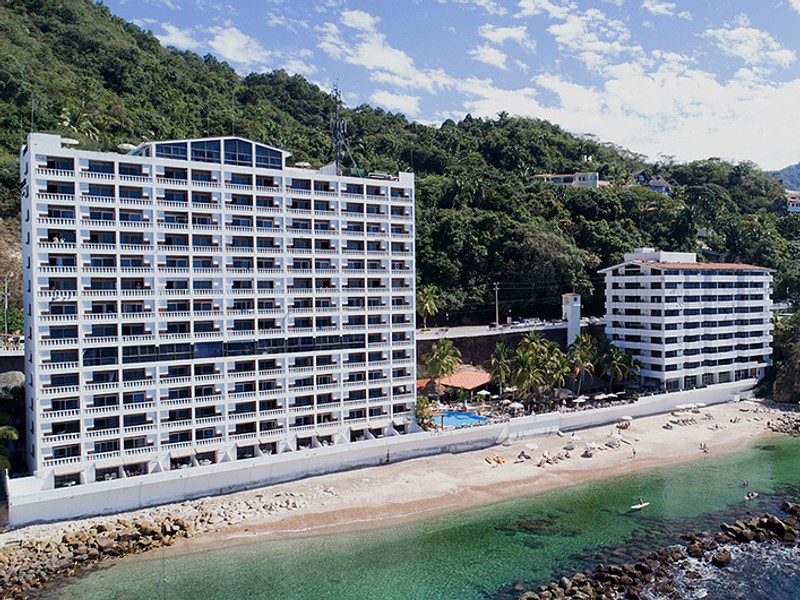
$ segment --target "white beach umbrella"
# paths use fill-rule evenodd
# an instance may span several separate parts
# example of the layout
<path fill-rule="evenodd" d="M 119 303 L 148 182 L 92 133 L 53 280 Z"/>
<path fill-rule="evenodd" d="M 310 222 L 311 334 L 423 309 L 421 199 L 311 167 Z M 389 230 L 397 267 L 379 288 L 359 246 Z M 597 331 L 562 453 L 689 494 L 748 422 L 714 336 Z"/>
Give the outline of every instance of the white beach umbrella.
<path fill-rule="evenodd" d="M 524 408 L 524 405 L 518 402 L 514 402 L 510 404 L 509 403 L 508 408 L 512 410 L 520 410 Z"/>
<path fill-rule="evenodd" d="M 484 397 L 489 396 L 491 396 L 491 392 L 488 392 L 490 391 L 484 389 L 477 392 L 476 395 Z"/>

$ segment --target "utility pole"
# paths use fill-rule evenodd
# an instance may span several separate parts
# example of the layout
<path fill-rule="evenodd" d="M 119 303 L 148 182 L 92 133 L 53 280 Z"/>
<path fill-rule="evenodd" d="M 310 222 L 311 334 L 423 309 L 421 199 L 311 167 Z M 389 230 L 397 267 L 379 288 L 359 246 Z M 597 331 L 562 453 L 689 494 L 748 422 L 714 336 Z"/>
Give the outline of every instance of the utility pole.
<path fill-rule="evenodd" d="M 6 273 L 4 280 L 4 332 L 6 336 L 6 341 L 8 334 L 8 298 L 9 294 L 8 290 L 8 286 L 10 274 Z"/>
<path fill-rule="evenodd" d="M 499 286 L 499 282 L 494 282 L 495 302 L 495 318 L 496 316 L 495 323 L 498 328 L 500 326 L 499 317 L 499 305 L 498 296 Z"/>

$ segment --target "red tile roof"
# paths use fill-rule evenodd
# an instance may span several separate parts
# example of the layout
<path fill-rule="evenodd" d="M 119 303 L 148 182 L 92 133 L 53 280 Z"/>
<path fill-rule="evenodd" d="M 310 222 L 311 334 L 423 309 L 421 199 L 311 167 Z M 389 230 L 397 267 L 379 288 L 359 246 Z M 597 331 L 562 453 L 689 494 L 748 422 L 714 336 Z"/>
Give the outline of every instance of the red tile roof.
<path fill-rule="evenodd" d="M 490 379 L 490 374 L 482 371 L 472 370 L 465 370 L 441 379 L 441 385 L 444 387 L 451 387 L 468 390 L 473 390 L 482 387 L 489 383 Z M 416 386 L 418 390 L 424 388 L 430 383 L 430 379 L 417 380 Z"/>
<path fill-rule="evenodd" d="M 772 271 L 769 268 L 741 263 L 726 263 L 704 262 L 691 263 L 669 262 L 645 261 L 633 261 L 633 262 L 665 269 L 690 270 L 745 270 Z"/>

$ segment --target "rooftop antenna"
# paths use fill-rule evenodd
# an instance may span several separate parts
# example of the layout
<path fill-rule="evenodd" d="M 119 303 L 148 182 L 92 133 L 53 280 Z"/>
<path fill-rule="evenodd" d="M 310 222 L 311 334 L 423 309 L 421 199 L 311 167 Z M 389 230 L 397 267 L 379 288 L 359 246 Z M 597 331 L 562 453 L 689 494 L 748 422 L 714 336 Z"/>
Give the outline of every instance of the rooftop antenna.
<path fill-rule="evenodd" d="M 34 129 L 34 125 L 35 103 L 35 93 L 33 90 L 31 93 L 31 110 L 30 129 L 30 133 L 33 133 Z"/>
<path fill-rule="evenodd" d="M 334 164 L 337 176 L 342 174 L 341 165 L 343 148 L 347 150 L 354 167 L 356 167 L 355 162 L 346 144 L 347 122 L 341 116 L 342 101 L 337 81 L 334 85 L 331 94 L 331 99 L 333 103 L 334 113 L 330 122 L 330 128 L 332 140 L 334 144 Z"/>

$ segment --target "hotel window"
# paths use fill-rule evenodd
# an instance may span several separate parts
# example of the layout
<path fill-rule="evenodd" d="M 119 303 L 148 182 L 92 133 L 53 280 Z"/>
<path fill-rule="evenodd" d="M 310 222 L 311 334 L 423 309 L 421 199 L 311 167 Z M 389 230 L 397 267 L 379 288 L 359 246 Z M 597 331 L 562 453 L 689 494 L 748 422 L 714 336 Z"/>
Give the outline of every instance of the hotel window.
<path fill-rule="evenodd" d="M 256 167 L 264 168 L 281 169 L 282 167 L 282 156 L 280 152 L 263 146 L 255 145 L 256 153 Z"/>
<path fill-rule="evenodd" d="M 156 157 L 180 160 L 187 160 L 187 143 L 161 143 L 156 145 Z"/>
<path fill-rule="evenodd" d="M 251 144 L 242 140 L 234 139 L 227 139 L 225 142 L 225 164 L 247 166 L 252 166 L 253 162 L 252 157 L 252 148 Z"/>
<path fill-rule="evenodd" d="M 204 141 L 192 142 L 191 146 L 192 160 L 202 162 L 219 163 L 221 162 L 220 149 L 220 143 L 217 139 L 212 141 Z"/>

